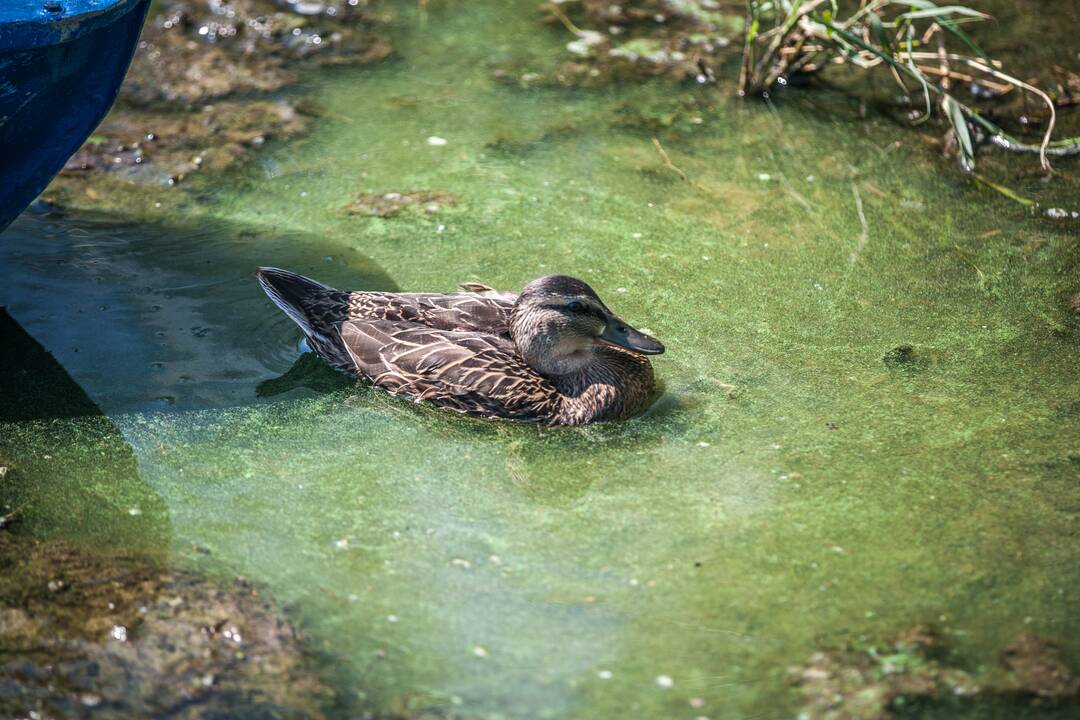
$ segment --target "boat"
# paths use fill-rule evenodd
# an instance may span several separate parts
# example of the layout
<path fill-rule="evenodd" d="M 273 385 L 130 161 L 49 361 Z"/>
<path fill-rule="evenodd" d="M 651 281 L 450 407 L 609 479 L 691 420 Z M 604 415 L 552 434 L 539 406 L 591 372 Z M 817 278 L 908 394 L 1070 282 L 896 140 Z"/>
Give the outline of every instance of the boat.
<path fill-rule="evenodd" d="M 0 233 L 43 191 L 69 158 L 92 133 L 113 104 L 134 53 L 150 0 L 0 0 Z"/>

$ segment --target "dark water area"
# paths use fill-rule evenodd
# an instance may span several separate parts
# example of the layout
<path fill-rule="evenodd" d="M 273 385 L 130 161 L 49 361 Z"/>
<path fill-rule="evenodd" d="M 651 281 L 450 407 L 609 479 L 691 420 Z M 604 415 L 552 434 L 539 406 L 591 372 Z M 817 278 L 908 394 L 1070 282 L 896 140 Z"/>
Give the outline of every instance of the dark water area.
<path fill-rule="evenodd" d="M 68 217 L 30 212 L 5 235 L 3 272 L 4 305 L 30 335 L 49 338 L 49 351 L 81 386 L 93 389 L 93 400 L 106 413 L 201 409 L 259 403 L 258 382 L 284 374 L 301 355 L 294 325 L 283 316 L 267 311 L 267 300 L 254 291 L 254 270 L 261 263 L 278 263 L 335 281 L 384 290 L 396 290 L 393 282 L 374 262 L 355 251 L 343 252 L 313 236 L 205 219 L 181 224 L 119 223 L 105 216 Z M 47 408 L 23 412 L 47 417 Z"/>

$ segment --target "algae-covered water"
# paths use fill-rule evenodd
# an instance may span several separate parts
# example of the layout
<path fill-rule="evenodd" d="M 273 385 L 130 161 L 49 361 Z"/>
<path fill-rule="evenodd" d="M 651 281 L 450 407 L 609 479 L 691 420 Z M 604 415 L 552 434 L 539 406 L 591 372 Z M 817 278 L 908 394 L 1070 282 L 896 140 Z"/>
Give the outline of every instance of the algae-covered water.
<path fill-rule="evenodd" d="M 476 3 L 419 14 L 405 7 L 394 30 L 399 59 L 369 68 L 321 70 L 309 83 L 327 112 L 307 138 L 268 149 L 254 169 L 202 189 L 182 216 L 26 215 L 0 238 L 0 304 L 53 355 L 108 418 L 58 417 L 43 405 L 1 425 L 3 449 L 25 480 L 0 492 L 24 507 L 28 531 L 165 551 L 166 561 L 243 575 L 271 591 L 316 646 L 339 696 L 334 713 L 475 718 L 723 718 L 796 716 L 799 701 L 785 674 L 820 647 L 883 642 L 917 623 L 936 624 L 968 671 L 994 666 L 1001 648 L 1023 630 L 1057 638 L 1075 667 L 1080 658 L 1080 374 L 1076 220 L 1052 220 L 966 182 L 909 130 L 878 119 L 858 120 L 857 103 L 832 94 L 783 96 L 772 106 L 738 103 L 714 89 L 651 84 L 590 90 L 521 89 L 491 80 L 491 63 L 554 58 L 566 38 L 537 24 L 531 3 Z M 560 272 L 585 277 L 619 315 L 654 333 L 669 349 L 654 362 L 664 393 L 644 416 L 616 425 L 550 430 L 463 419 L 381 396 L 300 356 L 299 332 L 261 293 L 251 275 L 256 265 L 283 266 L 347 288 L 449 290 L 463 280 L 516 289 L 538 275 Z M 455 207 L 385 218 L 352 217 L 340 211 L 357 192 L 454 192 Z M 692 183 L 665 167 L 643 126 L 660 121 L 665 150 Z M 112 452 L 102 435 L 118 432 L 135 456 Z M 1030 194 L 1062 192 L 1029 179 Z"/>

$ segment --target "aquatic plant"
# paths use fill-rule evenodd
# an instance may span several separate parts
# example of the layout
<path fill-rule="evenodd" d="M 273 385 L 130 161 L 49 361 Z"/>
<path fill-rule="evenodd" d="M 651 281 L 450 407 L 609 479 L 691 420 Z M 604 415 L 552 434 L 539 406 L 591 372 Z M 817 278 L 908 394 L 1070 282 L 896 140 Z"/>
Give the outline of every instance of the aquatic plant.
<path fill-rule="evenodd" d="M 837 0 L 748 0 L 744 47 L 739 79 L 739 95 L 759 95 L 796 73 L 815 73 L 830 64 L 844 64 L 867 70 L 885 67 L 906 94 L 921 93 L 924 109 L 914 114 L 913 122 L 920 123 L 931 117 L 935 104 L 951 126 L 946 146 L 956 146 L 963 170 L 974 171 L 976 131 L 984 132 L 992 143 L 1008 151 L 1038 153 L 1043 169 L 1052 170 L 1049 157 L 1080 154 L 1080 137 L 1054 141 L 1055 103 L 1045 91 L 1002 70 L 1002 63 L 989 57 L 963 28 L 968 24 L 988 20 L 990 15 L 962 5 L 938 5 L 928 0 L 861 0 L 855 11 L 842 19 Z M 954 91 L 954 81 L 966 82 L 992 96 L 1014 91 L 1031 94 L 1047 107 L 1049 118 L 1040 142 L 1036 145 L 1018 140 L 976 108 L 960 100 Z"/>

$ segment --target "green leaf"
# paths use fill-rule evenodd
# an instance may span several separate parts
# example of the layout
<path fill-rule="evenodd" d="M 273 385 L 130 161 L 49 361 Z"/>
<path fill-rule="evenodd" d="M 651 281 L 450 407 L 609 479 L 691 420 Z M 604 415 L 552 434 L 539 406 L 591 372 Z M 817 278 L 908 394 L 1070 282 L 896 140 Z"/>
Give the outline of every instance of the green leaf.
<path fill-rule="evenodd" d="M 946 94 L 942 100 L 942 106 L 953 128 L 960 150 L 960 166 L 966 172 L 971 172 L 975 169 L 974 147 L 966 119 L 959 103 L 950 96 Z"/>
<path fill-rule="evenodd" d="M 929 13 L 923 17 L 935 17 L 943 28 L 952 33 L 968 46 L 977 55 L 986 62 L 992 62 L 985 52 L 947 15 L 942 15 L 941 12 L 944 8 L 926 0 L 905 0 L 904 4 L 917 9 L 915 12 L 924 12 Z M 969 8 L 963 8 L 974 15 L 967 15 L 981 20 L 990 17 Z M 907 19 L 911 19 L 911 12 L 898 17 L 903 18 L 907 15 Z M 952 10 L 963 6 L 946 6 Z"/>
<path fill-rule="evenodd" d="M 880 16 L 874 12 L 870 12 L 869 17 L 870 25 L 874 38 L 883 49 L 891 54 L 895 55 L 896 51 L 893 45 L 892 39 L 885 30 Z"/>
<path fill-rule="evenodd" d="M 925 103 L 925 109 L 923 117 L 913 124 L 920 124 L 929 119 L 932 109 L 929 84 L 924 75 L 917 67 L 911 57 L 913 50 L 912 46 L 914 31 L 913 26 L 909 23 L 907 26 L 907 35 L 906 39 L 907 49 L 907 65 L 910 70 L 912 75 L 918 79 L 922 87 Z"/>
<path fill-rule="evenodd" d="M 960 15 L 982 20 L 991 18 L 986 14 L 976 10 L 962 6 L 933 6 L 935 7 L 901 13 L 898 17 L 905 19 L 919 19 L 926 18 L 947 19 L 949 15 Z"/>
<path fill-rule="evenodd" d="M 976 173 L 972 173 L 977 182 L 1026 207 L 1032 207 L 1036 205 L 1035 201 L 1019 194 L 1009 188 L 994 182 Z"/>

